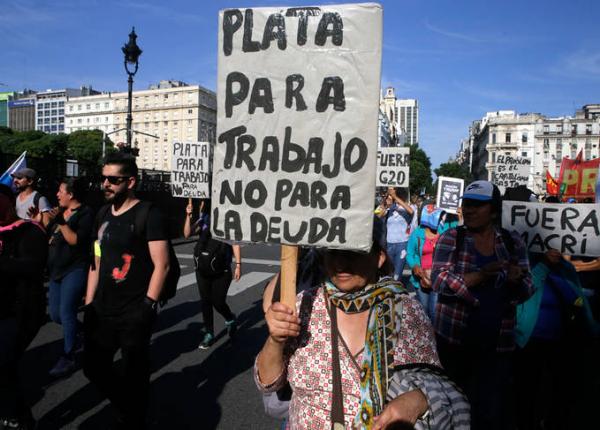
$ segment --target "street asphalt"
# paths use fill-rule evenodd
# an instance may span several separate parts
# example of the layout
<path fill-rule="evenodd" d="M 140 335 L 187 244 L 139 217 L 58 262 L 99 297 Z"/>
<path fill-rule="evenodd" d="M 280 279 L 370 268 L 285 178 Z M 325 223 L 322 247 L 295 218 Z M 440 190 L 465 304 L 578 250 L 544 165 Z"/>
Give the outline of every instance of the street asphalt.
<path fill-rule="evenodd" d="M 268 279 L 279 270 L 279 248 L 260 245 L 243 247 L 243 275 L 239 282 L 233 282 L 229 292 L 228 302 L 239 320 L 239 331 L 232 340 L 225 331 L 223 318 L 215 312 L 216 343 L 208 350 L 198 350 L 202 328 L 199 297 L 193 272 L 193 243 L 183 243 L 175 246 L 182 269 L 178 293 L 160 312 L 152 341 L 151 353 L 152 367 L 149 420 L 149 429 L 276 429 L 279 423 L 264 414 L 262 399 L 253 382 L 252 371 L 254 360 L 267 335 L 261 304 L 262 291 Z M 111 406 L 87 380 L 80 367 L 82 356 L 78 355 L 78 370 L 69 377 L 59 380 L 53 379 L 47 374 L 58 358 L 62 348 L 62 331 L 59 325 L 48 322 L 42 329 L 26 353 L 21 368 L 27 398 L 41 429 L 107 429 L 113 426 Z"/>

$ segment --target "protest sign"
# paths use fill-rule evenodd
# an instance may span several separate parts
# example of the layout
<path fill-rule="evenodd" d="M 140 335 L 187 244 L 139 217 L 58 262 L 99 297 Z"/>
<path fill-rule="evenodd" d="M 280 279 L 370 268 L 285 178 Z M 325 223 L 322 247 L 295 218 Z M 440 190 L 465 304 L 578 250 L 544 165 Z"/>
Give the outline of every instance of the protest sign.
<path fill-rule="evenodd" d="M 408 187 L 409 183 L 409 157 L 410 149 L 406 147 L 386 147 L 378 149 L 377 156 L 377 173 L 376 186 L 389 187 Z"/>
<path fill-rule="evenodd" d="M 500 187 L 509 188 L 519 187 L 520 185 L 527 186 L 530 172 L 531 162 L 528 158 L 516 157 L 500 155 L 496 158 L 496 164 L 495 169 L 492 173 L 492 182 Z"/>
<path fill-rule="evenodd" d="M 171 162 L 171 181 L 172 195 L 175 197 L 200 198 L 209 198 L 209 180 L 210 176 L 209 165 L 209 158 L 210 144 L 207 142 L 174 142 L 172 147 Z"/>
<path fill-rule="evenodd" d="M 353 4 L 316 7 L 229 9 L 220 12 L 219 31 L 217 101 L 218 133 L 214 156 L 212 192 L 213 204 L 211 227 L 214 237 L 229 241 L 275 243 L 366 250 L 370 248 L 376 172 L 377 128 L 379 109 L 382 23 L 382 8 L 375 4 Z"/>
<path fill-rule="evenodd" d="M 598 220 L 600 205 L 596 204 L 566 204 L 535 203 L 512 201 L 503 201 L 502 224 L 504 228 L 510 231 L 515 230 L 521 235 L 529 251 L 542 254 L 551 248 L 556 249 L 565 254 L 596 257 L 600 255 L 600 241 L 598 237 L 600 233 Z"/>
<path fill-rule="evenodd" d="M 460 206 L 460 200 L 463 193 L 464 183 L 464 179 L 440 176 L 438 179 L 436 206 L 449 213 L 457 214 L 457 210 Z"/>
<path fill-rule="evenodd" d="M 565 188 L 562 194 L 562 198 L 574 198 L 579 200 L 587 198 L 594 198 L 595 194 L 595 186 L 600 165 L 600 158 L 584 161 L 582 155 L 581 151 L 575 159 L 563 158 L 561 165 L 558 182 Z"/>

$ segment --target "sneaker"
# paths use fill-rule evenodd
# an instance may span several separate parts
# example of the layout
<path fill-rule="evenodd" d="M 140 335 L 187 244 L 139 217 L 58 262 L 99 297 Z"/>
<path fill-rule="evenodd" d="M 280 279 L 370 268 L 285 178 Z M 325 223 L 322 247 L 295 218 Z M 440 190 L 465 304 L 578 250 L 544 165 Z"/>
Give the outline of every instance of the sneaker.
<path fill-rule="evenodd" d="M 237 330 L 237 322 L 235 318 L 233 319 L 225 322 L 225 326 L 226 325 L 229 337 L 233 337 L 235 334 Z"/>
<path fill-rule="evenodd" d="M 210 333 L 205 333 L 204 337 L 202 341 L 198 347 L 200 349 L 209 349 L 212 344 L 214 340 L 214 335 Z"/>
<path fill-rule="evenodd" d="M 60 378 L 68 375 L 72 373 L 75 369 L 75 360 L 64 355 L 61 356 L 55 365 L 50 371 L 49 374 L 53 377 Z"/>

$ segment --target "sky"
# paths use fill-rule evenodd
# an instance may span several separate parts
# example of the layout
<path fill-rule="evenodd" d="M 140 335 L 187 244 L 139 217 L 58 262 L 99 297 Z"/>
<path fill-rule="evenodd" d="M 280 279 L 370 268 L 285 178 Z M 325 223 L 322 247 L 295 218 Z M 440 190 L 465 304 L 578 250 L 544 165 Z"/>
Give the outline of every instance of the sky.
<path fill-rule="evenodd" d="M 430 157 L 434 167 L 456 155 L 461 139 L 467 137 L 469 124 L 489 111 L 512 110 L 519 112 L 537 112 L 552 116 L 573 115 L 575 110 L 585 104 L 600 103 L 600 0 L 522 0 L 518 1 L 458 0 L 383 0 L 384 21 L 381 87 L 394 86 L 398 98 L 417 98 L 420 106 L 420 145 Z M 135 26 L 142 54 L 134 88 L 144 89 L 162 79 L 172 79 L 216 89 L 217 67 L 217 25 L 219 9 L 232 7 L 293 6 L 338 3 L 295 1 L 113 0 L 0 0 L 0 91 L 31 89 L 41 90 L 90 85 L 101 91 L 125 91 L 126 83 L 121 47 L 127 40 L 131 27 Z"/>

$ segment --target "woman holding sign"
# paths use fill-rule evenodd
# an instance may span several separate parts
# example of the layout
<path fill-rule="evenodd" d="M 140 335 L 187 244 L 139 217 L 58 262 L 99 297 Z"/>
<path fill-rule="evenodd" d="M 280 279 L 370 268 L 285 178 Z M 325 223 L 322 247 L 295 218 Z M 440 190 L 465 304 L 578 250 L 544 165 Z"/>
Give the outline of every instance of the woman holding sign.
<path fill-rule="evenodd" d="M 186 208 L 186 215 L 184 227 L 184 237 L 188 238 L 194 233 L 199 235 L 194 251 L 194 258 L 196 269 L 196 279 L 202 305 L 202 311 L 205 329 L 203 338 L 199 346 L 200 349 L 208 349 L 214 341 L 214 333 L 213 308 L 223 316 L 229 335 L 233 336 L 237 328 L 235 316 L 226 302 L 227 292 L 232 280 L 231 264 L 232 256 L 235 256 L 235 268 L 232 276 L 237 282 L 241 276 L 241 253 L 239 245 L 231 245 L 213 239 L 210 232 L 210 200 L 202 200 L 200 204 L 199 217 L 193 224 L 191 220 L 193 213 L 191 198 Z"/>
<path fill-rule="evenodd" d="M 256 360 L 255 379 L 261 392 L 275 392 L 289 382 L 293 391 L 289 412 L 288 428 L 316 429 L 347 428 L 383 429 L 397 421 L 419 427 L 425 420 L 434 426 L 444 422 L 457 428 L 469 428 L 468 405 L 452 385 L 439 372 L 439 363 L 431 326 L 421 307 L 390 274 L 392 270 L 385 250 L 385 235 L 382 221 L 376 218 L 374 236 L 376 240 L 368 254 L 348 251 L 326 250 L 323 255 L 327 281 L 297 295 L 296 311 L 279 302 L 273 303 L 265 313 L 270 335 Z"/>

